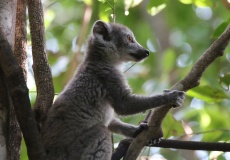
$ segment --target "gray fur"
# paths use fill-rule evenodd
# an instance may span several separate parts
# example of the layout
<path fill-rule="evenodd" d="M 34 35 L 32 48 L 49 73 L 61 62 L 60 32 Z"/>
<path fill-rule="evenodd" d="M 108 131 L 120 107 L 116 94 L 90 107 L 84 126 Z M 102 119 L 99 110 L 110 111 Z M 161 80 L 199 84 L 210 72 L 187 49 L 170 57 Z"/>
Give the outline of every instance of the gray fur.
<path fill-rule="evenodd" d="M 181 106 L 185 96 L 184 92 L 174 91 L 168 91 L 163 94 L 155 96 L 146 96 L 134 95 L 128 85 L 119 67 L 123 62 L 132 61 L 140 61 L 148 56 L 149 52 L 145 49 L 136 41 L 132 32 L 127 27 L 112 23 L 106 23 L 98 20 L 94 25 L 88 41 L 88 45 L 85 58 L 73 77 L 55 101 L 53 105 L 49 110 L 45 121 L 42 128 L 42 133 L 44 144 L 46 148 L 47 156 L 49 160 L 110 160 L 112 152 L 112 145 L 110 131 L 122 134 L 126 136 L 132 137 L 139 128 L 139 127 L 124 123 L 114 117 L 115 113 L 121 115 L 129 115 L 134 114 L 156 107 L 163 105 Z M 130 36 L 134 39 L 129 40 Z"/>

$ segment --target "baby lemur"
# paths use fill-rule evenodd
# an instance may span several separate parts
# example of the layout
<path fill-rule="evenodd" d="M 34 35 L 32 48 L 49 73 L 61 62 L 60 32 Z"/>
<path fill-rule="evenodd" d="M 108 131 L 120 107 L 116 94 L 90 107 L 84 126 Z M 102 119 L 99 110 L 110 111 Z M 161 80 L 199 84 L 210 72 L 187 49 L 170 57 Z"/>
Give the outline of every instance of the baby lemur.
<path fill-rule="evenodd" d="M 181 106 L 184 100 L 185 93 L 180 91 L 171 91 L 155 96 L 143 96 L 133 94 L 127 83 L 127 82 L 119 68 L 122 63 L 130 61 L 138 62 L 148 57 L 149 51 L 143 48 L 136 40 L 131 30 L 122 25 L 111 23 L 106 23 L 102 21 L 96 21 L 93 26 L 91 33 L 89 37 L 84 59 L 73 77 L 62 92 L 61 92 L 48 112 L 47 117 L 43 124 L 41 132 L 46 150 L 47 156 L 49 160 L 110 160 L 112 153 L 111 131 L 130 137 L 134 136 L 141 127 L 135 126 L 120 121 L 113 115 L 129 115 L 134 114 L 156 107 L 164 105 L 171 105 L 175 107 Z"/>

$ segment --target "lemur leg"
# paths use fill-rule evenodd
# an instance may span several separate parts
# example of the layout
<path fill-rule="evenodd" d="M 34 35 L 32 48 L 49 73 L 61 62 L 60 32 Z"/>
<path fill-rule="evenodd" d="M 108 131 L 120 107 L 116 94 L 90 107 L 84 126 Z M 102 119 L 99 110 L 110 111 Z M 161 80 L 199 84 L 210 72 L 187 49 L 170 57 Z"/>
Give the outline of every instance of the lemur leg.
<path fill-rule="evenodd" d="M 69 155 L 71 155 L 72 156 L 68 158 L 71 160 L 79 159 L 80 160 L 109 160 L 111 159 L 112 151 L 112 147 L 111 134 L 107 128 L 107 127 L 100 125 L 98 125 L 91 128 L 85 132 L 79 137 L 75 140 L 75 142 L 71 145 L 71 149 L 69 151 Z"/>

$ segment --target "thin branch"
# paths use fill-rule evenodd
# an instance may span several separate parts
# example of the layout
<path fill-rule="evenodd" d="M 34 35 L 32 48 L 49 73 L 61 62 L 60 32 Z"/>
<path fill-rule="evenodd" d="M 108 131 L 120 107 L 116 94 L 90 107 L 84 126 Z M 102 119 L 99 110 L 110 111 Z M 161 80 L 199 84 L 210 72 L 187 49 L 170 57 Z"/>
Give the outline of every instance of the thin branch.
<path fill-rule="evenodd" d="M 14 55 L 19 65 L 22 69 L 23 71 L 24 79 L 27 80 L 27 54 L 26 50 L 27 45 L 27 41 L 26 20 L 26 0 L 17 0 L 16 19 L 15 30 L 14 51 Z M 18 160 L 20 159 L 20 155 L 22 136 L 21 131 L 16 117 L 16 113 L 12 103 L 11 97 L 10 97 L 8 93 L 8 99 L 10 103 L 8 109 L 9 107 L 9 129 L 8 133 L 9 133 L 8 152 L 8 157 L 6 158 L 11 159 Z"/>
<path fill-rule="evenodd" d="M 113 152 L 111 160 L 120 160 L 125 155 L 127 151 L 129 146 L 133 140 L 134 139 L 125 138 L 127 139 L 122 140 L 119 144 L 115 151 Z"/>
<path fill-rule="evenodd" d="M 87 5 L 85 8 L 84 14 L 83 21 L 81 28 L 80 33 L 78 37 L 77 44 L 78 48 L 76 52 L 75 51 L 73 58 L 72 56 L 70 63 L 68 64 L 70 64 L 68 72 L 65 74 L 68 74 L 64 77 L 66 77 L 65 82 L 69 81 L 75 71 L 77 66 L 78 66 L 79 62 L 78 60 L 80 59 L 80 55 L 82 47 L 87 30 L 92 14 L 92 6 Z"/>
<path fill-rule="evenodd" d="M 162 139 L 159 143 L 147 145 L 144 147 L 156 147 L 167 148 L 192 150 L 196 150 L 213 151 L 218 151 L 229 152 L 230 150 L 230 143 L 220 142 L 208 142 L 190 141 L 171 140 L 169 139 Z M 119 144 L 119 145 L 115 151 L 112 156 L 112 160 L 120 160 L 125 154 L 128 149 L 128 148 L 132 142 L 132 139 L 123 139 Z"/>
<path fill-rule="evenodd" d="M 40 0 L 27 0 L 29 18 L 30 24 L 30 28 L 32 44 L 33 64 L 33 68 L 34 72 L 36 85 L 37 89 L 37 95 L 34 107 L 36 122 L 40 123 L 46 114 L 48 108 L 52 105 L 54 96 L 54 90 L 51 72 L 48 62 L 46 53 L 45 44 L 44 24 L 43 11 L 42 4 Z"/>
<path fill-rule="evenodd" d="M 220 132 L 225 133 L 223 132 L 228 133 L 230 132 L 230 129 L 215 129 L 213 130 L 204 131 L 189 133 L 191 134 L 184 134 L 176 138 L 177 139 L 178 139 L 189 136 L 193 135 L 208 134 L 209 133 Z"/>
<path fill-rule="evenodd" d="M 198 86 L 203 73 L 208 66 L 218 57 L 223 55 L 224 51 L 228 44 L 230 39 L 230 24 L 225 31 L 221 35 L 205 52 L 198 60 L 193 66 L 190 72 L 186 75 L 184 79 L 179 82 L 170 89 L 175 90 L 179 90 L 186 91 L 194 87 Z M 149 129 L 148 131 L 144 131 L 135 138 L 133 142 L 130 146 L 126 155 L 125 160 L 132 160 L 137 158 L 137 157 L 148 140 L 160 138 L 161 135 L 162 137 L 162 131 L 161 127 L 163 119 L 171 108 L 171 106 L 164 106 L 162 107 L 156 108 L 153 113 L 148 124 L 149 125 Z"/>
<path fill-rule="evenodd" d="M 214 151 L 218 151 L 229 152 L 230 150 L 230 143 L 218 142 L 209 142 L 185 141 L 176 140 L 162 139 L 159 144 L 150 145 L 150 147 L 154 147 L 169 148 L 180 149 L 193 150 L 197 150 Z"/>
<path fill-rule="evenodd" d="M 112 0 L 112 5 L 111 2 L 108 0 L 106 0 L 106 1 L 112 10 L 112 15 L 113 23 L 115 23 L 115 17 L 116 19 L 115 10 L 115 2 L 116 4 L 115 0 Z"/>
<path fill-rule="evenodd" d="M 154 147 L 169 148 L 178 149 L 197 150 L 216 151 L 230 151 L 230 143 L 218 142 L 206 142 L 190 141 L 186 141 L 176 140 L 185 137 L 183 136 L 196 135 L 209 133 L 218 132 L 229 132 L 230 130 L 228 129 L 218 129 L 214 130 L 197 132 L 189 134 L 185 134 L 178 137 L 172 140 L 173 139 L 162 139 L 161 138 L 160 143 L 152 144 L 147 144 L 146 147 Z M 133 140 L 134 139 L 126 138 L 121 141 L 118 146 L 114 152 L 112 156 L 112 160 L 119 160 L 123 157 L 124 157 L 129 147 Z M 148 117 L 150 113 L 151 112 L 149 112 L 144 121 L 148 122 L 147 121 Z M 149 143 L 152 141 L 148 142 Z"/>

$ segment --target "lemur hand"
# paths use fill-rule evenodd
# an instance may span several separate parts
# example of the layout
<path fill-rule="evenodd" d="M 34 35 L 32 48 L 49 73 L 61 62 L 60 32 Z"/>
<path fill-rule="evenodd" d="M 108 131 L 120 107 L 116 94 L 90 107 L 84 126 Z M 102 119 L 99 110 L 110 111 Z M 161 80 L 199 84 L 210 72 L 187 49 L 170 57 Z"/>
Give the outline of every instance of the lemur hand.
<path fill-rule="evenodd" d="M 183 104 L 185 97 L 185 92 L 181 91 L 173 90 L 172 91 L 168 90 L 164 90 L 163 93 L 169 97 L 167 98 L 168 100 L 169 105 L 172 105 L 173 108 L 179 107 Z"/>

